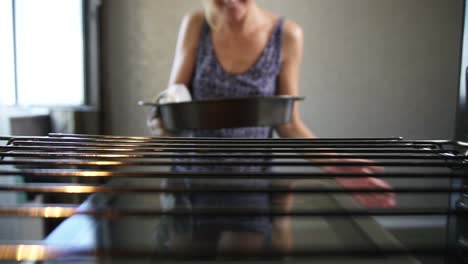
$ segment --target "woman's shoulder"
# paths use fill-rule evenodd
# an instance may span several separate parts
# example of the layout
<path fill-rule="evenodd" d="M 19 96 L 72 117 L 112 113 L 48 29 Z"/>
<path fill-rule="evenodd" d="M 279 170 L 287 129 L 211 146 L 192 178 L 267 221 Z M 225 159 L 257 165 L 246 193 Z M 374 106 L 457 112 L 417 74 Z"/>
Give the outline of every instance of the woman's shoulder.
<path fill-rule="evenodd" d="M 182 26 L 180 27 L 185 27 L 188 34 L 189 34 L 194 37 L 193 38 L 197 39 L 199 36 L 203 28 L 205 21 L 205 15 L 203 11 L 204 10 L 196 10 L 194 11 L 189 13 L 184 16 L 182 20 Z"/>
<path fill-rule="evenodd" d="M 301 56 L 303 45 L 304 38 L 302 29 L 300 25 L 292 20 L 285 18 L 283 26 L 282 40 L 283 44 L 282 46 L 283 54 L 283 60 L 287 60 L 296 58 Z"/>
<path fill-rule="evenodd" d="M 198 45 L 199 38 L 205 22 L 205 16 L 203 10 L 197 10 L 187 14 L 183 17 L 182 22 L 180 26 L 180 37 L 183 39 L 184 43 L 190 47 L 196 48 Z"/>
<path fill-rule="evenodd" d="M 286 45 L 288 41 L 289 42 L 293 42 L 302 41 L 303 37 L 303 32 L 302 28 L 299 24 L 294 21 L 289 19 L 285 19 L 283 27 L 283 35 L 285 42 Z"/>
<path fill-rule="evenodd" d="M 205 18 L 205 14 L 203 10 L 196 10 L 186 14 L 183 19 L 183 22 L 187 23 L 189 26 L 194 27 L 200 27 L 204 24 Z"/>
<path fill-rule="evenodd" d="M 263 9 L 263 13 L 266 18 L 274 23 L 282 18 L 283 22 L 283 30 L 284 34 L 289 34 L 287 35 L 293 36 L 298 34 L 302 32 L 302 29 L 300 25 L 291 19 L 277 13 L 273 12 L 269 10 Z"/>
<path fill-rule="evenodd" d="M 281 18 L 283 20 L 282 33 L 284 41 L 289 42 L 293 42 L 302 41 L 303 35 L 303 31 L 301 26 L 296 22 L 290 19 L 272 12 L 270 11 L 264 10 L 265 13 L 267 17 L 273 21 L 277 21 Z"/>

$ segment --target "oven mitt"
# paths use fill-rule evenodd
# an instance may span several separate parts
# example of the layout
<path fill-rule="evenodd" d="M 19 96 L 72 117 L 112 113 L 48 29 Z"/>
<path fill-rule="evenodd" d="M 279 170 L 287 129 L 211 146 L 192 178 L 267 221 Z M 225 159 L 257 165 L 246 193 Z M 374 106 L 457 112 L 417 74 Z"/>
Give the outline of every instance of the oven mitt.
<path fill-rule="evenodd" d="M 191 97 L 190 93 L 188 89 L 185 85 L 181 84 L 173 84 L 159 94 L 156 100 L 156 104 L 175 103 L 191 101 Z M 165 129 L 161 119 L 158 115 L 158 109 L 155 107 L 150 110 L 147 121 L 147 125 L 149 128 L 152 136 L 159 137 L 170 136 L 174 136 L 173 134 Z M 182 132 L 177 134 L 180 136 L 191 136 L 186 132 Z"/>
<path fill-rule="evenodd" d="M 160 94 L 157 100 L 157 103 L 162 104 L 167 103 L 171 103 L 186 102 L 191 101 L 192 98 L 188 89 L 185 85 L 181 84 L 174 84 L 172 85 L 171 85 L 165 90 Z"/>

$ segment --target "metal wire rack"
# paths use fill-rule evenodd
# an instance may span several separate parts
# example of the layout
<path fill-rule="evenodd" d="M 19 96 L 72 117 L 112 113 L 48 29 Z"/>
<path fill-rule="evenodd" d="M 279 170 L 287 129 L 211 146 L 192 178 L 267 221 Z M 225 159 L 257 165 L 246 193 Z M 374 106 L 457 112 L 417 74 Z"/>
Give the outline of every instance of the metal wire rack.
<path fill-rule="evenodd" d="M 137 218 L 151 218 L 164 216 L 181 217 L 231 217 L 254 216 L 304 218 L 325 217 L 329 219 L 349 219 L 379 216 L 391 217 L 410 216 L 447 216 L 447 241 L 443 247 L 428 247 L 382 246 L 364 249 L 351 247 L 334 249 L 325 247 L 294 248 L 286 251 L 264 250 L 257 252 L 230 251 L 223 254 L 225 258 L 242 257 L 252 260 L 280 257 L 299 258 L 313 257 L 322 258 L 351 257 L 355 258 L 378 257 L 438 256 L 444 258 L 446 263 L 463 263 L 465 250 L 462 224 L 468 209 L 464 202 L 464 180 L 467 175 L 467 143 L 444 140 L 405 140 L 401 138 L 293 139 L 185 138 L 161 138 L 65 134 L 50 134 L 46 137 L 9 136 L 0 138 L 5 144 L 0 147 L 0 177 L 14 176 L 26 178 L 28 183 L 0 184 L 0 192 L 74 196 L 74 203 L 51 203 L 27 205 L 21 204 L 1 204 L 0 217 L 12 217 L 54 219 L 70 219 L 81 216 L 90 217 L 97 221 Z M 177 208 L 170 210 L 159 208 L 129 208 L 83 205 L 84 200 L 80 200 L 77 195 L 90 197 L 94 195 L 113 196 L 155 194 L 263 194 L 332 195 L 375 194 L 390 192 L 396 194 L 446 194 L 450 201 L 445 208 L 365 208 L 357 206 L 350 208 L 320 209 L 296 208 L 289 210 L 274 208 L 263 210 L 252 208 Z M 6 241 L 0 245 L 0 260 L 74 260 L 87 257 L 99 258 L 156 259 L 190 259 L 211 255 L 211 251 L 185 249 L 181 252 L 120 248 L 99 247 L 87 248 L 51 245 L 44 241 Z M 450 182 L 445 186 L 418 187 L 404 186 L 395 187 L 391 190 L 365 187 L 343 188 L 337 185 L 329 186 L 300 186 L 273 185 L 258 187 L 254 185 L 237 188 L 230 186 L 207 186 L 186 188 L 182 186 L 148 186 L 125 184 L 108 184 L 115 179 L 193 179 L 216 180 L 228 179 L 298 180 L 332 180 L 336 178 L 360 178 L 373 177 L 383 179 L 416 179 L 423 182 L 432 179 L 442 179 Z M 279 167 L 281 171 L 235 171 L 227 170 L 184 172 L 160 169 L 173 166 L 244 167 L 254 166 Z M 343 167 L 383 166 L 385 171 L 372 173 L 320 172 L 311 168 L 328 166 Z M 367 228 L 365 224 L 360 227 L 361 231 Z"/>

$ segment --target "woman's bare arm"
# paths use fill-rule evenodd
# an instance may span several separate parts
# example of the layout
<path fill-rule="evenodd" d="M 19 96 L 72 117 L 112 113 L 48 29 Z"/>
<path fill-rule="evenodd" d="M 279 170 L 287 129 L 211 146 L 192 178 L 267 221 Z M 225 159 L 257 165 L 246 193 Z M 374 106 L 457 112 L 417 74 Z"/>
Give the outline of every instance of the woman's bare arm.
<path fill-rule="evenodd" d="M 169 80 L 168 87 L 174 84 L 182 84 L 190 89 L 196 56 L 196 51 L 198 47 L 199 38 L 204 19 L 204 14 L 200 10 L 184 17 L 180 26 L 176 47 L 174 59 Z M 151 108 L 147 116 L 147 125 L 152 136 L 158 137 L 165 136 L 175 136 L 165 129 L 162 122 L 157 116 L 157 108 Z"/>
<path fill-rule="evenodd" d="M 287 20 L 286 19 L 283 30 L 283 47 L 282 51 L 283 55 L 282 68 L 278 80 L 278 88 L 277 95 L 284 95 L 299 96 L 299 85 L 300 69 L 302 61 L 303 45 L 303 33 L 301 27 L 291 21 Z M 309 130 L 302 120 L 300 116 L 298 104 L 296 103 L 294 107 L 290 123 L 279 126 L 276 129 L 280 137 L 295 138 L 316 138 L 315 134 Z"/>
<path fill-rule="evenodd" d="M 174 59 L 169 80 L 169 85 L 174 84 L 183 84 L 190 88 L 195 64 L 196 56 L 200 35 L 204 21 L 204 15 L 203 11 L 196 11 L 184 17 L 180 26 Z"/>

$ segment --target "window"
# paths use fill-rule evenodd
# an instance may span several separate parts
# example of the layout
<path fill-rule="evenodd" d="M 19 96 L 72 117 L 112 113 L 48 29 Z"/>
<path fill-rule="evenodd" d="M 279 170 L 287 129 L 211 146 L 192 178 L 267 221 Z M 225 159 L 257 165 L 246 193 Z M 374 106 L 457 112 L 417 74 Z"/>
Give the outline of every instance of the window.
<path fill-rule="evenodd" d="M 11 0 L 0 0 L 0 70 L 0 105 L 11 105 L 15 103 L 15 78 L 14 55 L 14 42 L 13 19 L 13 13 L 10 11 L 14 8 Z"/>
<path fill-rule="evenodd" d="M 84 0 L 0 0 L 0 57 L 5 59 L 0 60 L 0 78 L 0 104 L 28 106 L 75 106 L 85 104 L 85 24 L 83 12 Z"/>
<path fill-rule="evenodd" d="M 456 140 L 464 141 L 468 141 L 468 96 L 467 92 L 468 90 L 467 77 L 468 71 L 468 5 L 465 0 L 465 7 L 463 29 L 463 37 L 461 60 L 460 84 L 458 92 L 457 113 L 456 131 L 455 136 Z"/>

